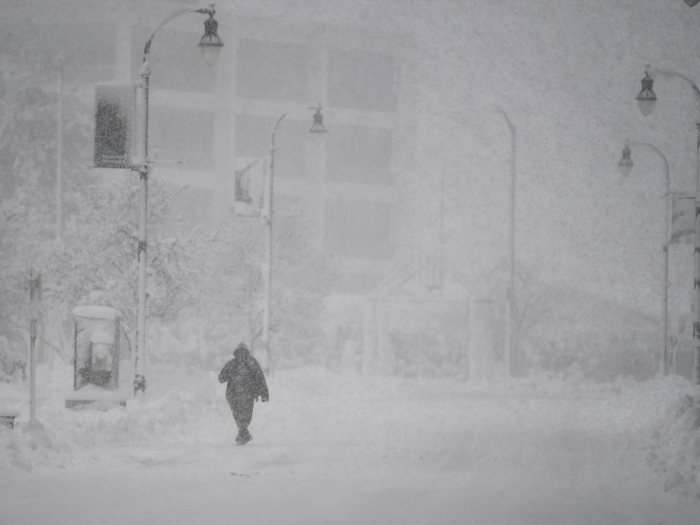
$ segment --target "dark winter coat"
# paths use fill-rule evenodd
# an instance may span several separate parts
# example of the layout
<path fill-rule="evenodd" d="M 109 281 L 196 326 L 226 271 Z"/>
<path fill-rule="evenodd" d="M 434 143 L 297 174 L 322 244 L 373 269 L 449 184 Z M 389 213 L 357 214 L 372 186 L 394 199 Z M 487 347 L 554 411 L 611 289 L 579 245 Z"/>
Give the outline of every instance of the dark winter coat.
<path fill-rule="evenodd" d="M 218 378 L 220 383 L 227 382 L 226 398 L 230 405 L 236 397 L 256 397 L 260 396 L 263 402 L 269 401 L 269 394 L 264 375 L 258 362 L 255 358 L 251 356 L 247 347 L 242 343 L 234 350 L 234 359 L 227 362 L 221 371 Z"/>

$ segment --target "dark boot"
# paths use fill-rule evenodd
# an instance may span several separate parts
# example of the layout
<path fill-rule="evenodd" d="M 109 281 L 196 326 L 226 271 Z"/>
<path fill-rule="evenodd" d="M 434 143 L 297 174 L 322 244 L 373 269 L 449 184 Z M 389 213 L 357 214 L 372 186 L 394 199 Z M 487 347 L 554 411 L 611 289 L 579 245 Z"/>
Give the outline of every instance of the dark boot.
<path fill-rule="evenodd" d="M 241 436 L 240 441 L 237 437 L 237 443 L 240 445 L 244 445 L 250 441 L 252 440 L 253 436 L 249 433 L 247 429 L 245 429 L 240 432 Z"/>

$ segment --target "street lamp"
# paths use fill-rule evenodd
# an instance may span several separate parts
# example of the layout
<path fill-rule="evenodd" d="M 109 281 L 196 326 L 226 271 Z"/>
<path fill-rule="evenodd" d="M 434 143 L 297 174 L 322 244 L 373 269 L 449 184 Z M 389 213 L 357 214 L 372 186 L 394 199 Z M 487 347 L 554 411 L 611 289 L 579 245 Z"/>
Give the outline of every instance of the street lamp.
<path fill-rule="evenodd" d="M 685 2 L 688 6 L 692 7 L 696 5 L 700 0 L 685 0 Z"/>
<path fill-rule="evenodd" d="M 269 373 L 271 369 L 270 328 L 272 278 L 273 220 L 273 194 L 275 155 L 275 139 L 277 130 L 280 124 L 289 113 L 282 114 L 277 120 L 272 130 L 270 144 L 270 153 L 269 176 L 267 180 L 264 212 L 262 217 L 266 227 L 266 236 L 265 243 L 266 249 L 264 269 L 264 283 L 265 303 L 263 315 L 262 338 L 267 363 L 265 371 Z M 313 133 L 326 133 L 320 105 L 308 108 L 315 111 L 312 126 L 308 132 Z"/>
<path fill-rule="evenodd" d="M 212 4 L 209 11 L 203 10 L 199 10 L 196 12 L 206 12 L 209 14 L 209 18 L 205 20 L 204 24 L 205 28 L 205 33 L 200 40 L 199 46 L 201 50 L 204 60 L 212 67 L 218 59 L 223 44 L 217 33 L 218 23 L 213 17 L 214 13 L 214 5 Z"/>
<path fill-rule="evenodd" d="M 179 10 L 164 19 L 150 34 L 144 48 L 143 61 L 140 71 L 141 81 L 139 85 L 141 93 L 140 149 L 131 169 L 140 173 L 140 207 L 138 246 L 137 254 L 138 264 L 138 293 L 136 345 L 134 363 L 134 395 L 145 394 L 146 384 L 145 373 L 146 351 L 146 278 L 147 256 L 147 232 L 146 228 L 148 175 L 150 171 L 150 161 L 148 155 L 148 116 L 150 66 L 148 59 L 151 44 L 158 30 L 175 18 L 185 14 L 194 13 L 205 14 L 209 16 L 205 21 L 205 33 L 198 44 L 206 61 L 211 65 L 215 62 L 223 45 L 217 34 L 218 23 L 214 18 L 215 11 L 214 4 L 210 4 L 208 8 Z"/>
<path fill-rule="evenodd" d="M 700 384 L 700 214 L 696 211 L 695 220 L 694 280 L 693 287 L 693 314 L 694 318 L 693 327 L 693 359 L 692 380 L 694 384 Z M 646 97 L 649 102 L 645 108 L 650 108 L 648 112 L 639 105 L 642 112 L 646 117 L 653 108 L 656 97 L 652 90 L 652 85 L 646 79 L 653 80 L 654 76 L 658 75 L 670 78 L 680 78 L 690 85 L 693 91 L 698 109 L 700 111 L 700 91 L 694 81 L 685 75 L 672 71 L 653 68 L 647 66 L 645 70 L 645 76 L 642 82 L 643 90 L 637 98 L 638 101 L 646 89 Z M 698 135 L 696 150 L 696 175 L 695 204 L 696 210 L 700 209 L 700 114 L 695 122 Z"/>
<path fill-rule="evenodd" d="M 57 145 L 56 168 L 56 238 L 59 242 L 62 241 L 63 231 L 62 181 L 63 163 L 63 109 L 64 87 L 64 57 L 61 51 L 58 58 L 58 96 L 57 119 Z"/>
<path fill-rule="evenodd" d="M 630 177 L 634 164 L 631 158 L 631 151 L 626 143 L 622 153 L 622 157 L 618 164 L 619 171 L 624 178 Z"/>
<path fill-rule="evenodd" d="M 640 146 L 648 148 L 655 152 L 662 159 L 664 168 L 665 182 L 666 211 L 665 214 L 665 238 L 663 246 L 664 258 L 664 343 L 662 366 L 663 375 L 668 375 L 670 367 L 668 349 L 669 343 L 668 316 L 669 318 L 668 305 L 669 273 L 669 249 L 671 241 L 671 204 L 670 177 L 668 161 L 662 152 L 655 146 L 649 143 L 643 142 L 637 142 L 631 143 L 627 142 L 622 152 L 622 157 L 618 164 L 620 172 L 623 177 L 627 177 L 631 174 L 634 164 L 631 158 L 631 153 L 630 146 Z"/>
<path fill-rule="evenodd" d="M 516 199 L 516 129 L 508 115 L 500 106 L 496 106 L 496 111 L 500 113 L 504 118 L 510 130 L 511 145 L 510 204 L 509 227 L 509 266 L 508 264 L 509 277 L 506 301 L 506 330 L 505 361 L 507 370 L 510 376 L 514 376 L 514 357 L 513 328 L 515 275 L 515 221 Z"/>
<path fill-rule="evenodd" d="M 650 115 L 653 110 L 657 98 L 653 90 L 653 78 L 651 78 L 647 70 L 645 71 L 645 76 L 642 80 L 642 89 L 636 98 L 641 113 L 645 116 Z"/>

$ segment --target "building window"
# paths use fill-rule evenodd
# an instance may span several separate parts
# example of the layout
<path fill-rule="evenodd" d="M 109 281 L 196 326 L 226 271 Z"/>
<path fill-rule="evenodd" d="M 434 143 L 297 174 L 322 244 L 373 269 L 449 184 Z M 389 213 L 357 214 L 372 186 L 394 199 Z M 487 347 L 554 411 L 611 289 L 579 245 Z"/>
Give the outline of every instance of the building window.
<path fill-rule="evenodd" d="M 390 259 L 393 252 L 391 240 L 391 204 L 364 200 L 330 200 L 326 202 L 324 228 L 324 251 L 329 254 L 335 254 L 342 257 L 372 259 Z"/>
<path fill-rule="evenodd" d="M 309 133 L 309 125 L 308 121 L 293 120 L 287 116 L 279 126 L 275 135 L 275 177 L 303 177 L 305 172 L 305 140 Z M 272 130 L 275 124 L 276 120 L 249 115 L 237 115 L 235 121 L 236 157 L 268 157 L 270 152 L 270 145 Z"/>
<path fill-rule="evenodd" d="M 211 166 L 213 162 L 214 132 L 214 115 L 209 112 L 179 109 L 170 107 L 153 107 L 149 112 L 149 126 L 150 130 L 149 143 L 149 155 L 165 162 L 183 162 L 190 166 Z"/>
<path fill-rule="evenodd" d="M 328 53 L 328 97 L 331 105 L 353 109 L 392 112 L 397 110 L 397 98 L 395 76 L 395 61 L 393 56 L 365 52 L 336 50 Z"/>
<path fill-rule="evenodd" d="M 240 39 L 237 44 L 236 96 L 243 98 L 300 102 L 308 102 L 307 91 L 309 63 L 309 51 L 307 47 L 299 44 L 269 42 L 247 39 Z"/>
<path fill-rule="evenodd" d="M 393 136 L 391 131 L 386 129 L 377 129 L 354 126 L 334 126 L 332 133 L 328 133 L 327 140 L 327 176 L 330 181 L 390 185 L 394 182 L 391 168 L 392 146 Z"/>
<path fill-rule="evenodd" d="M 164 29 L 158 33 L 152 42 L 148 58 L 151 65 L 152 74 L 149 79 L 151 88 L 176 91 L 210 93 L 215 85 L 215 68 L 209 66 L 202 57 L 198 44 L 201 37 L 201 32 L 188 31 L 177 31 Z M 144 47 L 151 30 L 145 27 L 136 27 L 132 32 L 131 52 L 132 78 L 139 79 L 139 73 L 143 59 Z"/>

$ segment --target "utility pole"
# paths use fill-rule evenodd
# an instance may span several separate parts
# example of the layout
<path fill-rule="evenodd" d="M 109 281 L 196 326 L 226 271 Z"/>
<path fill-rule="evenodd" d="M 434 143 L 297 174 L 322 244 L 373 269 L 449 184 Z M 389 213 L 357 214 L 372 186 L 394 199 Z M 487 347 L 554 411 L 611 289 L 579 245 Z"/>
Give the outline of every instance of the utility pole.
<path fill-rule="evenodd" d="M 517 151 L 516 144 L 516 129 L 506 112 L 500 107 L 496 105 L 496 110 L 503 116 L 510 130 L 511 145 L 510 170 L 509 213 L 508 268 L 508 286 L 506 294 L 506 337 L 504 353 L 504 358 L 508 375 L 512 377 L 514 374 L 514 341 L 513 318 L 515 311 L 515 228 L 516 196 L 516 170 L 517 164 L 516 155 Z"/>
<path fill-rule="evenodd" d="M 700 384 L 700 111 L 696 120 L 697 138 L 696 144 L 695 205 L 695 240 L 694 263 L 693 299 L 692 305 L 693 323 L 693 349 L 692 382 L 696 385 Z M 655 105 L 657 98 L 653 89 L 654 77 L 658 75 L 668 78 L 677 78 L 683 80 L 691 87 L 697 108 L 700 110 L 700 90 L 691 78 L 675 71 L 653 68 L 648 65 L 645 69 L 645 75 L 641 82 L 642 89 L 636 98 L 641 113 L 645 116 L 650 115 Z"/>
<path fill-rule="evenodd" d="M 58 79 L 59 83 L 58 90 L 57 134 L 56 182 L 56 211 L 57 215 L 56 222 L 56 240 L 62 241 L 63 224 L 62 203 L 62 171 L 63 163 L 62 159 L 63 155 L 63 109 L 64 87 L 64 66 L 62 58 L 58 65 Z"/>
<path fill-rule="evenodd" d="M 147 203 L 148 179 L 151 168 L 151 160 L 148 153 L 149 97 L 149 82 L 151 71 L 149 60 L 150 47 L 157 32 L 171 20 L 182 15 L 195 13 L 206 14 L 209 18 L 204 21 L 205 33 L 200 41 L 199 46 L 205 60 L 210 65 L 214 65 L 223 44 L 217 34 L 218 23 L 214 18 L 215 11 L 213 3 L 207 8 L 198 9 L 188 8 L 179 10 L 164 19 L 150 34 L 144 47 L 142 64 L 140 70 L 141 105 L 138 159 L 130 168 L 139 173 L 140 180 L 139 225 L 137 258 L 138 268 L 137 323 L 135 342 L 134 373 L 133 390 L 136 397 L 145 397 L 146 385 L 147 303 L 146 283 L 147 275 Z"/>
<path fill-rule="evenodd" d="M 262 266 L 262 272 L 264 280 L 264 306 L 262 324 L 262 341 L 266 358 L 264 369 L 265 373 L 273 374 L 270 330 L 271 314 L 272 278 L 273 244 L 273 220 L 274 208 L 273 204 L 274 192 L 275 157 L 276 148 L 275 140 L 278 127 L 289 113 L 283 113 L 278 118 L 271 132 L 269 151 L 269 172 L 266 176 L 264 206 L 262 217 L 265 228 L 265 261 Z M 323 117 L 321 113 L 321 103 L 317 106 L 307 108 L 314 111 L 313 124 L 309 133 L 323 133 L 327 131 L 323 123 Z"/>
<path fill-rule="evenodd" d="M 30 271 L 29 285 L 30 295 L 30 375 L 30 423 L 36 422 L 36 349 L 37 327 L 37 322 L 39 314 L 41 297 L 41 274 L 37 272 L 35 268 L 31 266 Z"/>

